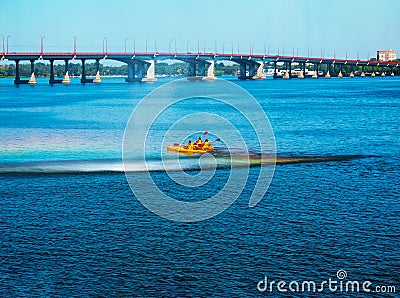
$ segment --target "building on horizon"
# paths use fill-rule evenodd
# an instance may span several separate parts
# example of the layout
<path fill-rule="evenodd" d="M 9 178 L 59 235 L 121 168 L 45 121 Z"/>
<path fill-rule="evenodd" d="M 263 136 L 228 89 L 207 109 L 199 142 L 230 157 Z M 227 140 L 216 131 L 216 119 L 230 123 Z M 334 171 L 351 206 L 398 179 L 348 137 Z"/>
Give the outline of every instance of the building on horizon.
<path fill-rule="evenodd" d="M 389 61 L 396 60 L 396 51 L 391 49 L 387 50 L 381 50 L 377 51 L 377 60 L 380 61 Z"/>

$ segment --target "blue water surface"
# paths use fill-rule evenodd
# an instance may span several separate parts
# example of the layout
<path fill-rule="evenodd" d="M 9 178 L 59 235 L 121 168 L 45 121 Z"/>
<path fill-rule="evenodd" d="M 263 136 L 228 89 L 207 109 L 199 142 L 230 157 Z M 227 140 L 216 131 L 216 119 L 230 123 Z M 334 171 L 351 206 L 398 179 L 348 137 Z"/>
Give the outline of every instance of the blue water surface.
<path fill-rule="evenodd" d="M 93 297 L 130 296 L 165 297 L 194 297 L 313 296 L 309 293 L 258 292 L 257 284 L 267 276 L 270 281 L 294 281 L 313 280 L 318 283 L 336 277 L 338 269 L 347 270 L 347 280 L 372 281 L 371 289 L 378 285 L 393 285 L 400 291 L 399 271 L 400 267 L 400 137 L 400 77 L 376 78 L 243 81 L 227 78 L 252 94 L 267 114 L 274 132 L 278 157 L 356 156 L 360 158 L 331 160 L 277 165 L 272 183 L 266 195 L 256 207 L 248 208 L 249 195 L 258 176 L 259 167 L 251 168 L 248 183 L 238 200 L 224 212 L 209 220 L 189 224 L 169 221 L 150 212 L 133 196 L 123 172 L 110 170 L 108 162 L 120 163 L 124 129 L 134 106 L 148 93 L 172 79 L 164 78 L 155 83 L 126 84 L 122 78 L 106 79 L 99 85 L 82 85 L 76 80 L 69 86 L 57 85 L 49 86 L 47 80 L 39 79 L 37 86 L 14 86 L 9 79 L 0 79 L 0 297 L 66 297 L 70 296 Z M 63 170 L 82 161 L 89 168 L 99 166 L 97 170 L 86 172 L 38 172 L 41 162 L 63 163 Z M 178 199 L 187 197 L 187 191 L 170 182 L 165 172 L 155 171 L 151 176 Z M 215 178 L 200 190 L 206 194 L 220 188 L 231 170 L 222 168 L 216 171 Z M 183 115 L 194 106 L 184 106 L 177 112 Z M 334 295 L 325 289 L 325 296 Z M 340 293 L 347 297 L 354 293 Z"/>

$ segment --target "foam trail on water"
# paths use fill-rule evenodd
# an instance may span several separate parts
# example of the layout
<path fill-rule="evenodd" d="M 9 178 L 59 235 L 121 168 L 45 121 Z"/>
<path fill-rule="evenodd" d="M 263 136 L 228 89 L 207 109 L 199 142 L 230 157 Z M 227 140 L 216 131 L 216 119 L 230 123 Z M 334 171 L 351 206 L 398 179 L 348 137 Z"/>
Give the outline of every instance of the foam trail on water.
<path fill-rule="evenodd" d="M 124 172 L 122 160 L 114 159 L 116 160 L 76 160 L 54 161 L 23 162 L 13 163 L 6 163 L 0 164 L 0 174 L 25 173 L 90 173 L 113 172 L 113 173 Z M 151 172 L 170 171 L 192 171 L 212 169 L 212 165 L 208 166 L 203 164 L 200 169 L 199 159 L 194 157 L 183 160 L 180 165 L 168 160 L 155 159 L 147 160 L 146 164 L 133 160 L 128 162 L 126 166 L 130 172 L 143 172 L 147 171 Z M 340 162 L 363 158 L 372 157 L 365 155 L 332 155 L 330 156 L 278 156 L 275 161 L 277 165 L 293 164 L 300 163 L 331 162 Z M 247 167 L 248 163 L 242 162 L 245 158 L 238 156 L 217 156 L 217 168 L 243 167 Z M 260 166 L 272 164 L 275 160 L 266 158 L 262 159 L 252 154 L 250 158 L 250 166 Z"/>

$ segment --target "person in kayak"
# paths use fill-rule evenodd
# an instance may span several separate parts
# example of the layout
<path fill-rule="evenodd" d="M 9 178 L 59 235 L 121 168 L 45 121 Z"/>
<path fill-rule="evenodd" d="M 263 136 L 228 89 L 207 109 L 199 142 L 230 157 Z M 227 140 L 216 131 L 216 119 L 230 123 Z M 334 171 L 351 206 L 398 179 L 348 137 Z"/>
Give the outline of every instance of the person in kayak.
<path fill-rule="evenodd" d="M 199 137 L 194 144 L 195 147 L 202 147 L 203 145 L 203 143 L 201 137 Z"/>
<path fill-rule="evenodd" d="M 186 146 L 184 146 L 185 149 L 189 149 L 190 150 L 194 149 L 194 143 L 190 142 L 192 141 L 190 139 L 188 143 Z"/>
<path fill-rule="evenodd" d="M 205 141 L 202 147 L 203 150 L 212 150 L 214 149 L 213 145 L 212 147 L 208 139 L 205 139 Z"/>

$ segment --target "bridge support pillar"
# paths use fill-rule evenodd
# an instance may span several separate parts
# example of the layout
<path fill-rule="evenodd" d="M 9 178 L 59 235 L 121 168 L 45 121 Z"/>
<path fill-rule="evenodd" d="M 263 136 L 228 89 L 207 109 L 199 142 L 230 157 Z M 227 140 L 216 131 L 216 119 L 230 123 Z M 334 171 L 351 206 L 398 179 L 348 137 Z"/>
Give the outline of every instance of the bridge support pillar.
<path fill-rule="evenodd" d="M 277 61 L 274 61 L 274 71 L 273 78 L 276 79 L 277 79 Z"/>
<path fill-rule="evenodd" d="M 188 74 L 188 78 L 193 77 L 193 78 L 196 77 L 196 63 L 191 63 L 189 62 Z"/>
<path fill-rule="evenodd" d="M 20 73 L 19 64 L 20 60 L 15 60 L 16 66 L 16 73 L 14 83 L 16 85 L 29 83 L 28 82 L 27 80 L 21 80 L 20 77 Z"/>
<path fill-rule="evenodd" d="M 56 80 L 54 74 L 54 59 L 50 59 L 50 77 L 49 82 L 51 85 L 54 84 L 58 83 L 62 83 L 62 80 Z"/>
<path fill-rule="evenodd" d="M 85 59 L 80 60 L 82 61 L 82 67 L 81 82 L 82 84 L 89 83 L 93 83 L 94 79 L 89 79 L 86 77 L 85 60 Z"/>
<path fill-rule="evenodd" d="M 70 80 L 68 70 L 68 66 L 69 60 L 65 60 L 65 75 L 63 81 L 62 79 L 62 84 L 66 84 L 68 85 L 70 84 Z"/>
<path fill-rule="evenodd" d="M 126 61 L 128 68 L 128 76 L 125 80 L 125 81 L 130 83 L 135 82 L 154 82 L 158 79 L 155 78 L 155 64 L 154 60 L 128 60 L 130 61 Z"/>
<path fill-rule="evenodd" d="M 265 79 L 266 77 L 264 73 L 264 62 L 260 62 L 262 63 L 258 63 L 259 65 L 256 72 L 256 75 L 253 76 L 252 79 L 255 80 Z"/>
<path fill-rule="evenodd" d="M 16 74 L 14 83 L 15 83 L 17 84 L 20 79 L 19 64 L 19 60 L 14 61 L 16 62 Z"/>
<path fill-rule="evenodd" d="M 285 69 L 286 67 L 285 74 L 283 76 L 284 79 L 288 79 L 290 78 L 290 74 L 288 68 L 289 67 L 288 62 L 285 62 Z"/>
<path fill-rule="evenodd" d="M 299 64 L 300 66 L 300 71 L 298 75 L 298 78 L 303 79 L 305 78 L 305 63 L 301 63 Z"/>
<path fill-rule="evenodd" d="M 247 77 L 247 71 L 246 66 L 248 66 L 244 63 L 243 63 L 241 64 L 240 65 L 240 76 L 237 78 L 242 79 L 246 79 Z"/>
<path fill-rule="evenodd" d="M 204 76 L 204 80 L 216 80 L 215 74 L 214 71 L 215 67 L 215 63 L 214 60 L 208 60 L 206 61 L 210 64 L 209 65 L 207 69 L 207 74 L 205 78 Z"/>
<path fill-rule="evenodd" d="M 205 70 L 206 68 L 204 64 L 203 63 L 199 63 L 197 68 L 198 74 L 196 74 L 202 78 L 205 76 Z"/>
<path fill-rule="evenodd" d="M 354 76 L 354 65 L 351 65 L 350 71 L 351 70 L 349 77 L 350 76 L 352 78 L 354 78 L 355 74 Z"/>
<path fill-rule="evenodd" d="M 153 82 L 157 80 L 155 77 L 155 65 L 154 60 L 129 60 L 128 62 L 127 60 L 128 72 L 128 76 L 125 80 L 125 81 L 130 83 L 135 82 Z M 147 65 L 147 69 L 146 71 L 146 67 Z"/>
<path fill-rule="evenodd" d="M 375 77 L 375 67 L 373 66 L 371 66 L 372 70 L 371 71 L 371 77 Z"/>
<path fill-rule="evenodd" d="M 365 67 L 363 64 L 362 69 L 361 77 L 365 77 Z"/>
<path fill-rule="evenodd" d="M 54 80 L 54 61 L 52 58 L 50 61 L 50 77 L 49 82 L 50 84 L 54 84 L 55 83 Z"/>
<path fill-rule="evenodd" d="M 390 67 L 390 72 L 391 74 L 389 75 L 394 76 L 393 67 Z"/>
<path fill-rule="evenodd" d="M 189 66 L 188 80 L 192 81 L 205 80 L 214 80 L 216 79 L 214 73 L 214 60 L 189 59 L 186 59 L 182 61 L 188 62 Z"/>
<path fill-rule="evenodd" d="M 132 62 L 128 62 L 128 77 L 124 80 L 127 82 L 140 82 L 143 77 L 143 67 L 142 63 L 139 63 L 135 61 L 130 61 Z"/>
<path fill-rule="evenodd" d="M 284 79 L 289 79 L 290 78 L 288 70 L 286 68 L 285 73 L 283 76 Z"/>
<path fill-rule="evenodd" d="M 14 82 L 15 85 L 24 84 L 28 84 L 28 80 L 21 80 L 20 75 L 20 71 L 19 64 L 20 60 L 15 60 L 16 66 L 16 74 Z"/>
<path fill-rule="evenodd" d="M 127 82 L 134 82 L 135 76 L 135 64 L 132 62 L 130 62 L 127 64 L 128 76 L 125 80 Z"/>
<path fill-rule="evenodd" d="M 252 60 L 247 59 L 237 58 L 238 59 L 233 59 L 231 60 L 239 64 L 240 68 L 240 74 L 237 79 L 244 80 L 248 79 L 252 80 L 265 79 L 265 76 L 263 72 L 264 66 L 264 61 L 260 62 Z M 274 63 L 274 67 L 276 68 L 276 60 Z"/>
<path fill-rule="evenodd" d="M 381 69 L 381 76 L 384 77 L 385 75 L 384 66 L 382 66 Z"/>
<path fill-rule="evenodd" d="M 314 63 L 314 75 L 313 73 L 312 78 L 316 79 L 317 78 L 319 77 L 318 73 L 319 71 L 319 67 L 318 63 Z"/>
<path fill-rule="evenodd" d="M 158 80 L 155 77 L 155 64 L 154 60 L 145 60 L 145 61 L 147 65 L 146 77 L 143 77 L 141 81 L 144 82 L 154 82 Z"/>
<path fill-rule="evenodd" d="M 340 64 L 340 70 L 339 68 L 338 78 L 343 78 L 342 69 L 343 68 L 343 64 Z"/>
<path fill-rule="evenodd" d="M 330 72 L 330 68 L 331 64 L 327 64 L 327 74 L 326 72 L 325 78 L 331 78 Z"/>
<path fill-rule="evenodd" d="M 97 83 L 97 84 L 101 83 L 101 79 L 99 71 L 99 67 L 100 63 L 99 64 L 99 59 L 96 59 L 96 75 L 94 81 L 93 79 L 93 83 Z"/>
<path fill-rule="evenodd" d="M 36 60 L 30 60 L 31 66 L 31 74 L 30 78 L 28 82 L 28 84 L 33 85 L 35 85 L 37 83 L 36 80 L 34 72 L 34 61 Z"/>

